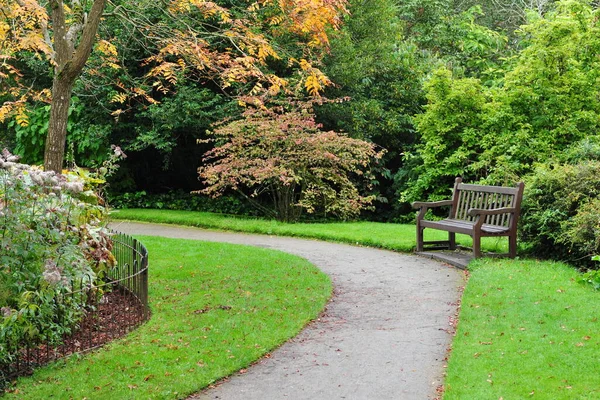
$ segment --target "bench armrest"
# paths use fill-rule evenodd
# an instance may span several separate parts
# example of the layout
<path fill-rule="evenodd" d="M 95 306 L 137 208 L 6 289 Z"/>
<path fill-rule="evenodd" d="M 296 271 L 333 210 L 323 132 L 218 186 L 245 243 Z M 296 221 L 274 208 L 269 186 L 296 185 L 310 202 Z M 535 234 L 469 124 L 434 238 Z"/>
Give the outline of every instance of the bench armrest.
<path fill-rule="evenodd" d="M 484 216 L 494 215 L 501 214 L 510 213 L 514 213 L 516 212 L 516 208 L 512 207 L 502 207 L 504 208 L 488 209 L 482 209 L 472 208 L 468 210 L 468 215 L 472 217 L 475 217 L 479 215 Z"/>
<path fill-rule="evenodd" d="M 412 203 L 412 207 L 416 209 L 417 208 L 424 208 L 422 207 L 431 208 L 443 206 L 448 206 L 452 205 L 453 200 L 441 200 L 443 201 L 427 202 L 423 202 L 419 201 L 415 202 Z"/>
<path fill-rule="evenodd" d="M 453 202 L 452 200 L 441 200 L 443 201 L 429 202 L 413 202 L 412 205 L 413 208 L 418 208 L 419 210 L 417 217 L 417 224 L 419 224 L 419 221 L 423 220 L 429 208 L 432 208 L 444 206 L 451 206 Z"/>

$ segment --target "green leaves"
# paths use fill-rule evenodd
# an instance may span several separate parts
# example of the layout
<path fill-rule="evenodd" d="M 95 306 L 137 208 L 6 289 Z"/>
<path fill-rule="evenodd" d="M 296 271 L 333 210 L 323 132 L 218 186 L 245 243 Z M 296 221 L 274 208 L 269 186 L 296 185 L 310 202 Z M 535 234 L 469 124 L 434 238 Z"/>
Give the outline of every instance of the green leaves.
<path fill-rule="evenodd" d="M 530 250 L 533 254 L 543 257 L 552 257 L 568 261 L 575 265 L 592 267 L 589 256 L 600 253 L 600 233 L 597 228 L 600 221 L 600 162 L 593 160 L 583 160 L 573 165 L 563 165 L 556 163 L 545 165 L 539 165 L 526 182 L 526 188 L 523 205 L 523 214 L 520 226 L 521 236 L 529 242 Z"/>
<path fill-rule="evenodd" d="M 580 282 L 587 284 L 589 284 L 596 290 L 600 290 L 600 270 L 591 270 L 581 275 L 580 280 Z M 594 261 L 600 261 L 600 256 L 593 256 L 592 259 Z"/>
<path fill-rule="evenodd" d="M 409 202 L 423 198 L 423 193 L 430 193 L 434 196 L 445 197 L 455 177 L 461 174 L 471 166 L 472 161 L 481 150 L 481 140 L 484 135 L 482 115 L 487 99 L 478 80 L 473 78 L 454 79 L 450 71 L 444 68 L 436 71 L 426 85 L 427 96 L 429 101 L 425 112 L 415 118 L 417 129 L 422 134 L 421 143 L 416 150 L 423 163 L 415 169 L 415 180 L 409 189 L 404 192 L 403 199 Z M 471 172 L 477 175 L 477 170 Z"/>
<path fill-rule="evenodd" d="M 415 118 L 422 143 L 417 147 L 417 155 L 423 160 L 403 195 L 406 200 L 422 199 L 429 195 L 434 198 L 440 194 L 440 188 L 449 187 L 452 178 L 459 175 L 468 180 L 482 180 L 491 184 L 512 184 L 532 171 L 537 162 L 545 162 L 583 138 L 596 135 L 600 128 L 600 99 L 597 94 L 597 82 L 600 77 L 600 28 L 591 8 L 580 1 L 561 1 L 555 11 L 533 21 L 522 29 L 527 38 L 521 51 L 512 59 L 506 60 L 493 79 L 484 83 L 482 78 L 462 78 L 459 74 L 443 69 L 436 71 L 426 85 L 428 103 L 425 107 L 425 113 Z M 478 39 L 482 33 L 473 25 L 472 38 L 475 42 L 492 44 L 493 40 Z"/>

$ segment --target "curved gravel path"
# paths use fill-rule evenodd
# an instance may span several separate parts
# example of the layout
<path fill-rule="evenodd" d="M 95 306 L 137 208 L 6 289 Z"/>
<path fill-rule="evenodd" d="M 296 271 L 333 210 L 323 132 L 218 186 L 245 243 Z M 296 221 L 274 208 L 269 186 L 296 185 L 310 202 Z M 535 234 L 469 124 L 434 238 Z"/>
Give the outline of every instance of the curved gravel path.
<path fill-rule="evenodd" d="M 125 233 L 224 242 L 271 248 L 302 256 L 317 266 L 332 278 L 334 285 L 334 295 L 320 318 L 307 326 L 300 334 L 245 371 L 228 378 L 214 387 L 190 397 L 191 399 L 262 400 L 290 399 L 294 400 L 347 399 L 433 399 L 442 382 L 446 355 L 452 339 L 451 330 L 464 279 L 463 272 L 444 264 L 416 256 L 375 249 L 303 239 L 208 231 L 200 229 L 143 223 L 115 222 L 112 227 Z"/>

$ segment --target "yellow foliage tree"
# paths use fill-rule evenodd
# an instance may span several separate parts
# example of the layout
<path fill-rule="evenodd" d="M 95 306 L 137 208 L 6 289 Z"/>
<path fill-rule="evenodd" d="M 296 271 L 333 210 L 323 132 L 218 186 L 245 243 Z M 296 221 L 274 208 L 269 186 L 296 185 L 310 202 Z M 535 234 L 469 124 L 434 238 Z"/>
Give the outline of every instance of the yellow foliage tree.
<path fill-rule="evenodd" d="M 327 48 L 328 44 L 327 29 L 339 27 L 341 14 L 346 12 L 346 0 L 261 0 L 250 2 L 245 10 L 234 13 L 212 1 L 198 0 L 170 0 L 152 7 L 164 7 L 164 12 L 174 19 L 189 13 L 201 16 L 196 26 L 187 24 L 185 29 L 161 26 L 159 30 L 147 25 L 146 21 L 132 21 L 142 32 L 157 31 L 160 51 L 145 61 L 151 68 L 148 76 L 159 91 L 166 91 L 175 84 L 184 71 L 191 68 L 225 88 L 239 82 L 250 84 L 249 95 L 274 95 L 282 91 L 288 91 L 290 86 L 287 80 L 268 72 L 267 63 L 281 56 L 268 37 L 283 33 L 298 36 L 305 49 L 306 57 L 299 60 L 290 59 L 300 73 L 299 86 L 315 97 L 330 81 L 308 61 L 311 53 Z M 107 0 L 0 0 L 0 98 L 3 102 L 0 107 L 0 122 L 14 116 L 19 124 L 27 125 L 26 106 L 28 101 L 49 101 L 51 105 L 50 118 L 43 166 L 48 170 L 60 171 L 63 166 L 68 114 L 74 84 L 81 74 L 97 39 L 97 32 L 107 5 Z M 35 93 L 21 83 L 20 73 L 14 66 L 16 61 L 26 53 L 47 60 L 54 70 L 52 87 Z M 106 65 L 118 68 L 116 49 L 108 40 L 100 40 L 94 48 L 106 58 Z M 112 5 L 111 14 L 131 20 L 134 14 L 128 8 L 138 7 L 139 2 L 122 0 L 118 6 Z M 210 39 L 217 35 L 231 46 L 216 49 L 211 46 Z M 134 88 L 130 95 L 143 97 L 148 101 L 153 101 L 144 91 Z M 126 101 L 124 93 L 113 97 L 112 102 L 118 105 Z M 267 32 L 263 33 L 265 21 L 269 17 Z M 115 116 L 123 111 L 117 109 Z"/>

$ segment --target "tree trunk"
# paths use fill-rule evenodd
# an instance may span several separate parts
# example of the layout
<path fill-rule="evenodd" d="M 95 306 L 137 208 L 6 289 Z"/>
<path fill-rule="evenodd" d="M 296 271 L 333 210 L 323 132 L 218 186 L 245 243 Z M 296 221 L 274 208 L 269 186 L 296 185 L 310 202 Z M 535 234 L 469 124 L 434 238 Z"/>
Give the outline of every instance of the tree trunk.
<path fill-rule="evenodd" d="M 95 38 L 105 5 L 107 0 L 94 0 L 87 17 L 80 20 L 73 20 L 68 27 L 63 0 L 50 0 L 49 4 L 51 8 L 54 33 L 54 51 L 55 73 L 53 82 L 52 93 L 51 113 L 50 117 L 44 157 L 44 167 L 47 171 L 52 170 L 56 172 L 61 172 L 64 158 L 67 130 L 68 113 L 70 105 L 74 83 L 81 73 L 90 55 Z"/>
<path fill-rule="evenodd" d="M 49 124 L 45 147 L 44 162 L 45 170 L 50 170 L 58 172 L 62 171 L 66 141 L 67 131 L 68 114 L 72 95 L 73 81 L 62 79 L 60 75 L 54 78 L 52 90 L 52 99 Z"/>

